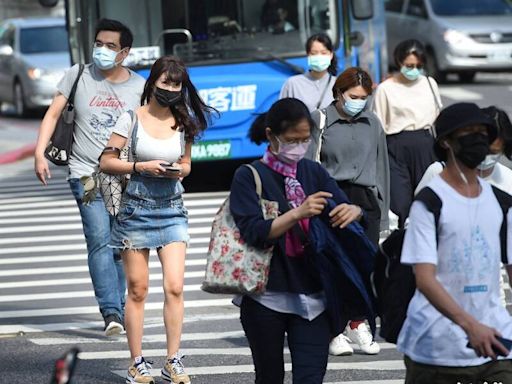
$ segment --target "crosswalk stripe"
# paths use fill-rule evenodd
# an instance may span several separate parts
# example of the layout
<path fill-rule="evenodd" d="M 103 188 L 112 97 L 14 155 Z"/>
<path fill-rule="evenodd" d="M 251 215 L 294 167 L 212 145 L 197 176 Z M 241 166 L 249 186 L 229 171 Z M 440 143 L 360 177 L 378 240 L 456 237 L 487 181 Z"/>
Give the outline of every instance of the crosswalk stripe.
<path fill-rule="evenodd" d="M 18 269 L 6 270 L 0 271 L 0 277 L 5 276 L 21 276 L 51 274 L 71 273 L 82 272 L 88 272 L 89 270 L 87 265 L 81 265 L 83 266 L 61 267 L 40 268 L 22 269 Z M 200 259 L 185 259 L 185 266 L 202 266 L 206 265 L 206 261 L 205 257 Z M 155 262 L 149 262 L 149 268 L 161 268 L 160 262 L 153 261 Z"/>
<path fill-rule="evenodd" d="M 4 282 L 0 282 L 0 289 L 26 288 L 35 287 L 55 286 L 70 285 L 91 284 L 91 280 L 89 276 L 84 278 L 53 279 L 43 280 L 26 281 Z M 185 271 L 185 279 L 191 278 L 204 277 L 204 271 Z M 149 275 L 149 281 L 159 281 L 163 279 L 162 272 L 158 273 L 154 273 Z"/>
<path fill-rule="evenodd" d="M 24 217 L 41 216 L 46 215 L 47 218 L 51 220 L 56 212 L 56 209 L 31 209 L 29 210 L 0 211 L 0 224 L 4 223 L 2 218 L 15 218 Z M 189 211 L 189 218 L 195 215 L 214 215 L 218 211 L 218 207 L 213 208 L 194 208 Z M 69 213 L 79 218 L 79 211 L 76 206 L 69 208 L 59 208 L 58 211 L 59 214 Z M 186 207 L 188 205 L 185 203 Z"/>
<path fill-rule="evenodd" d="M 71 315 L 94 314 L 98 313 L 98 306 L 80 306 L 78 307 L 70 307 L 54 308 L 40 309 L 20 310 L 0 311 L 0 319 L 17 318 L 19 319 L 29 317 L 37 317 Z M 185 300 L 184 304 L 185 308 L 217 307 L 222 306 L 232 306 L 231 299 L 203 299 L 199 300 Z M 159 303 L 145 303 L 145 310 L 161 310 L 163 305 L 160 301 Z"/>
<path fill-rule="evenodd" d="M 0 295 L 0 303 L 14 302 L 31 301 L 51 300 L 77 298 L 93 298 L 95 295 L 93 290 L 87 290 L 85 291 L 72 291 L 64 292 L 42 293 L 36 293 L 12 295 Z M 185 284 L 183 288 L 184 292 L 200 291 L 201 284 L 193 284 L 189 285 Z M 148 294 L 158 294 L 162 293 L 162 287 L 148 287 Z M 202 271 L 194 272 L 194 277 L 204 277 L 204 272 Z"/>
<path fill-rule="evenodd" d="M 32 232 L 52 232 L 70 230 L 82 230 L 82 224 L 48 224 L 41 226 L 37 226 L 13 228 L 0 228 L 0 234 L 10 234 Z M 208 226 L 206 227 L 188 228 L 188 234 L 199 234 L 210 233 L 212 227 Z M 7 240 L 2 243 L 7 244 L 12 243 Z M 2 242 L 0 239 L 0 245 Z"/>
<path fill-rule="evenodd" d="M 43 236 L 22 237 L 16 238 L 12 238 L 0 239 L 0 245 L 9 244 L 43 243 L 53 242 L 70 241 L 82 241 L 84 242 L 83 246 L 85 247 L 85 239 L 83 234 L 79 234 L 75 235 L 65 235 Z M 189 228 L 189 234 L 195 234 L 210 233 L 211 228 Z M 209 242 L 209 238 L 199 238 L 195 237 L 190 239 L 190 243 L 200 243 Z M 6 249 L 0 249 L 0 251 L 4 251 Z"/>
<path fill-rule="evenodd" d="M 65 331 L 89 329 L 94 328 L 101 328 L 105 325 L 103 321 L 83 321 L 81 322 L 51 323 L 35 324 L 12 324 L 0 325 L 0 334 L 11 334 L 20 332 L 31 333 Z M 203 322 L 222 321 L 238 319 L 240 316 L 238 311 L 230 313 L 218 313 L 192 314 L 185 314 L 184 319 L 184 324 L 199 322 Z M 145 329 L 164 326 L 163 320 L 161 316 L 157 317 L 145 317 L 144 324 Z"/>
<path fill-rule="evenodd" d="M 441 96 L 449 98 L 454 100 L 461 101 L 473 101 L 480 100 L 484 97 L 480 94 L 461 87 L 444 87 L 439 89 Z"/>
<path fill-rule="evenodd" d="M 338 371 L 343 370 L 351 370 L 386 371 L 405 370 L 405 367 L 403 361 L 395 360 L 381 360 L 379 361 L 355 362 L 347 362 L 343 363 L 337 362 L 329 362 L 327 368 L 328 371 L 334 370 Z M 186 369 L 188 375 L 205 375 L 232 374 L 239 373 L 254 373 L 254 367 L 252 364 L 248 365 L 232 365 L 196 367 L 187 366 Z M 153 377 L 160 377 L 160 370 L 151 368 L 150 373 Z M 115 370 L 111 372 L 123 377 L 127 374 L 125 370 Z M 285 363 L 285 371 L 290 372 L 292 368 L 291 363 Z M 351 384 L 350 380 L 347 384 Z"/>
<path fill-rule="evenodd" d="M 0 206 L 0 211 L 11 211 L 20 209 L 24 209 L 44 207 L 48 208 L 49 207 L 59 208 L 63 207 L 76 206 L 76 201 L 69 199 L 64 200 L 35 202 L 26 202 L 15 204 L 11 204 L 4 206 Z M 219 206 L 226 199 L 221 198 L 219 199 L 197 200 L 192 200 L 184 202 L 187 208 L 207 205 L 215 205 Z"/>
<path fill-rule="evenodd" d="M 11 258 L 0 258 L 0 265 L 24 264 L 35 263 L 39 263 L 43 262 L 46 263 L 55 262 L 74 261 L 78 260 L 85 261 L 87 260 L 87 254 L 83 253 L 81 254 L 49 256 L 45 256 L 15 257 Z M 208 247 L 195 247 L 193 248 L 188 248 L 186 252 L 187 256 L 191 255 L 202 254 L 206 254 Z M 152 250 L 150 252 L 150 256 L 157 256 L 156 251 Z"/>

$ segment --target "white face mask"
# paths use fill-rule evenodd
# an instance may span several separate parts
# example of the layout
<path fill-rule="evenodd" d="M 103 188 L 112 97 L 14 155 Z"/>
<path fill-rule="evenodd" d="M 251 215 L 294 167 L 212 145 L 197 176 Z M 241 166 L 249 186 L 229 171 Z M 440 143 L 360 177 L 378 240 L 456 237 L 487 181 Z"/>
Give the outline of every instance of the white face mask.
<path fill-rule="evenodd" d="M 502 155 L 503 154 L 488 154 L 485 159 L 477 166 L 478 170 L 484 171 L 493 168 L 497 163 Z"/>

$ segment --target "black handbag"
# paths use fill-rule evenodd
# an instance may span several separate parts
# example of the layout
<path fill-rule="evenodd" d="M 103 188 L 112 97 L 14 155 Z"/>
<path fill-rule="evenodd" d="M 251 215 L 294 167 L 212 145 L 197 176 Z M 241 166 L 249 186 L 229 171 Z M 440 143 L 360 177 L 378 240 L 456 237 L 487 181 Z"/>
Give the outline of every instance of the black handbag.
<path fill-rule="evenodd" d="M 45 150 L 45 157 L 54 164 L 60 166 L 68 165 L 73 143 L 74 120 L 75 116 L 74 99 L 78 82 L 84 69 L 84 65 L 80 63 L 78 75 L 75 80 L 65 107 L 57 122 L 56 126 L 48 145 Z"/>

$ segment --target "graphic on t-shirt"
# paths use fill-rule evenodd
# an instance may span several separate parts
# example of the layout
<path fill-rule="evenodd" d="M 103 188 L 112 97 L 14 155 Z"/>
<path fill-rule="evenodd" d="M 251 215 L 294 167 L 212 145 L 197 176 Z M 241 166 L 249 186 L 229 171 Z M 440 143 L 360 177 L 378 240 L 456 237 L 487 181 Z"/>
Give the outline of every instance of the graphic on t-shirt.
<path fill-rule="evenodd" d="M 102 111 L 99 115 L 92 113 L 91 118 L 89 123 L 92 129 L 92 133 L 94 137 L 98 140 L 102 142 L 107 142 L 111 136 L 111 132 L 116 123 L 118 116 L 114 115 L 109 112 Z"/>
<path fill-rule="evenodd" d="M 463 243 L 454 247 L 447 262 L 449 273 L 460 276 L 456 279 L 464 284 L 464 292 L 468 293 L 483 292 L 487 291 L 487 279 L 492 270 L 492 261 L 495 258 L 487 240 L 478 225 L 472 228 L 471 234 L 469 239 L 464 239 Z"/>

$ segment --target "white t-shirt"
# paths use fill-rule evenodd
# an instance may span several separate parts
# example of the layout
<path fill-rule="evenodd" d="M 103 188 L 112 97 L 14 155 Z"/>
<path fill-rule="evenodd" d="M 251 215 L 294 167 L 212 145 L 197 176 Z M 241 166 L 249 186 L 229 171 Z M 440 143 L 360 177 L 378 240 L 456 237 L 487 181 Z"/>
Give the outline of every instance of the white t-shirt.
<path fill-rule="evenodd" d="M 512 195 L 512 170 L 505 166 L 499 163 L 494 166 L 493 172 L 488 176 L 483 179 L 491 184 L 507 193 Z M 415 195 L 422 189 L 436 176 L 441 173 L 444 167 L 441 162 L 434 162 L 428 167 L 418 185 L 415 191 Z"/>
<path fill-rule="evenodd" d="M 442 106 L 441 100 L 437 83 L 434 79 L 430 77 L 420 76 L 420 78 L 414 82 L 402 83 L 397 81 L 393 78 L 387 79 L 378 86 L 373 97 L 373 112 L 380 118 L 385 133 L 389 135 L 398 133 L 404 131 L 411 131 L 428 128 L 428 126 L 432 126 L 436 118 L 440 111 L 438 105 Z M 432 90 L 429 85 L 429 80 L 432 87 Z"/>
<path fill-rule="evenodd" d="M 459 194 L 438 175 L 428 185 L 442 200 L 438 231 L 438 246 L 436 242 L 436 231 L 433 214 L 427 210 L 423 203 L 415 201 L 412 205 L 401 258 L 401 262 L 405 264 L 428 263 L 436 265 L 436 277 L 453 299 L 467 312 L 483 324 L 495 328 L 506 338 L 512 338 L 512 318 L 500 302 L 499 281 L 501 258 L 499 233 L 503 216 L 501 209 L 489 183 L 479 179 L 483 191 L 477 198 L 467 198 Z M 458 326 L 434 308 L 422 293 L 417 290 L 408 307 L 407 317 L 398 338 L 397 349 L 416 362 L 433 365 L 459 367 L 481 365 L 491 360 L 478 357 L 473 349 L 467 348 L 468 339 L 466 333 Z M 512 254 L 512 216 L 509 211 L 508 217 L 508 254 Z"/>
<path fill-rule="evenodd" d="M 137 161 L 141 161 L 162 160 L 171 163 L 177 162 L 180 158 L 183 152 L 184 140 L 183 135 L 181 131 L 176 131 L 171 137 L 164 139 L 155 138 L 149 135 L 145 130 L 140 120 L 137 120 L 138 127 L 137 130 L 137 136 L 136 155 Z M 127 138 L 131 128 L 132 120 L 129 113 L 125 111 L 118 119 L 112 132 Z"/>

